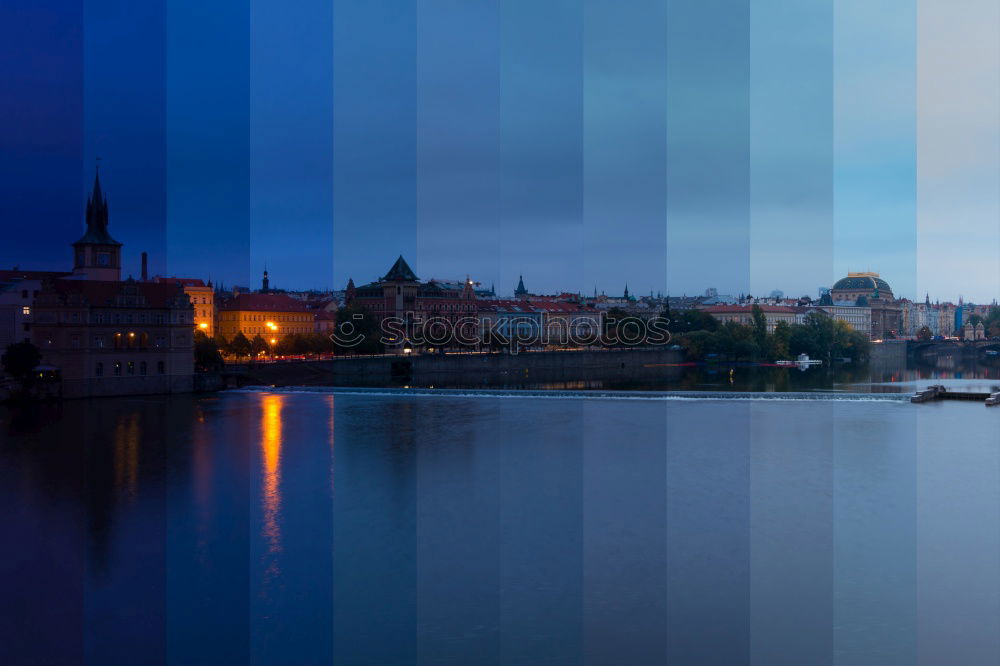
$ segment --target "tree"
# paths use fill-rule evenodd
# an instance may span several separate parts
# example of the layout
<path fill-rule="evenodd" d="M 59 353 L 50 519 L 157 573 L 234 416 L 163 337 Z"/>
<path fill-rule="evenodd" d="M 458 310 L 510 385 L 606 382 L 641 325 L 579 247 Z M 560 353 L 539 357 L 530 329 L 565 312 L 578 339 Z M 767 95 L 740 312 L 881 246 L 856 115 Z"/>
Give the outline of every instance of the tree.
<path fill-rule="evenodd" d="M 752 318 L 753 338 L 759 350 L 764 350 L 767 344 L 768 330 L 766 317 L 759 305 L 754 304 L 752 307 Z"/>
<path fill-rule="evenodd" d="M 252 346 L 250 341 L 241 330 L 234 337 L 229 346 L 230 352 L 234 357 L 238 358 L 250 356 L 252 352 Z"/>
<path fill-rule="evenodd" d="M 252 354 L 254 358 L 258 357 L 261 353 L 265 353 L 270 349 L 267 342 L 259 333 L 250 341 Z"/>
<path fill-rule="evenodd" d="M 984 325 L 990 337 L 995 337 L 1000 336 L 1000 306 L 992 306 L 989 311 L 984 321 Z"/>
<path fill-rule="evenodd" d="M 790 355 L 789 345 L 792 332 L 791 327 L 786 321 L 778 321 L 774 331 L 770 337 L 768 347 L 765 353 L 769 359 L 773 361 L 785 359 Z"/>
<path fill-rule="evenodd" d="M 923 326 L 917 331 L 916 336 L 917 340 L 924 341 L 928 341 L 932 339 L 933 333 L 931 329 L 927 326 Z"/>
<path fill-rule="evenodd" d="M 336 319 L 338 323 L 338 337 L 334 344 L 337 351 L 344 352 L 367 354 L 376 354 L 384 351 L 378 321 L 363 307 L 355 302 L 338 310 Z"/>
<path fill-rule="evenodd" d="M 222 369 L 224 363 L 218 347 L 216 341 L 200 331 L 196 331 L 194 338 L 194 350 L 195 366 L 198 371 L 204 372 Z"/>
<path fill-rule="evenodd" d="M 682 310 L 673 313 L 669 330 L 673 333 L 683 333 L 702 330 L 712 332 L 716 331 L 719 327 L 718 321 L 709 314 L 698 310 Z"/>
<path fill-rule="evenodd" d="M 41 352 L 36 346 L 29 342 L 20 342 L 8 345 L 5 352 L 0 359 L 6 373 L 21 384 L 22 388 L 26 390 L 34 377 L 33 371 L 41 361 Z"/>

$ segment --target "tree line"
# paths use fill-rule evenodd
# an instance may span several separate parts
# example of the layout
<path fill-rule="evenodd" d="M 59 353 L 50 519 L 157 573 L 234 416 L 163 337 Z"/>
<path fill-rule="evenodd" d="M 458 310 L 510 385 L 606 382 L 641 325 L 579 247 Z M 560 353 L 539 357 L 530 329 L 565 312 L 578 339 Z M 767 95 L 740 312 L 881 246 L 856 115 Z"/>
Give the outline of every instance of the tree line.
<path fill-rule="evenodd" d="M 803 353 L 818 360 L 848 359 L 853 363 L 866 362 L 870 353 L 870 341 L 867 335 L 852 328 L 846 323 L 819 311 L 810 312 L 801 324 L 782 321 L 776 324 L 773 331 L 769 331 L 765 315 L 759 306 L 753 305 L 751 312 L 751 324 L 745 325 L 730 321 L 722 323 L 707 313 L 695 310 L 686 310 L 673 313 L 667 310 L 661 315 L 668 319 L 673 341 L 684 349 L 688 358 L 699 361 L 712 355 L 728 360 L 767 362 L 792 359 Z"/>

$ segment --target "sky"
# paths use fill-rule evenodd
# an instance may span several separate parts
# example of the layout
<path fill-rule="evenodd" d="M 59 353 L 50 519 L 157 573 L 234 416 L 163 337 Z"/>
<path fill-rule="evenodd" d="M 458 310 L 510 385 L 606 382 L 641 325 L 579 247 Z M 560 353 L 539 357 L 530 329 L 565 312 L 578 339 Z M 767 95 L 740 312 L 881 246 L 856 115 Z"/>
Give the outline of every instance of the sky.
<path fill-rule="evenodd" d="M 583 291 L 695 294 L 714 286 L 721 293 L 812 295 L 850 271 L 877 270 L 901 297 L 987 302 L 1000 295 L 1000 8 L 987 0 L 543 0 L 219 0 L 209 3 L 188 0 L 7 0 L 0 7 L 0 217 L 4 230 L 0 265 L 53 270 L 68 266 L 98 159 L 110 206 L 110 232 L 124 243 L 125 273 L 138 275 L 139 254 L 148 251 L 152 273 L 256 286 L 265 267 L 277 288 L 336 288 L 377 279 L 402 253 L 421 278 L 472 279 L 510 294 L 521 274 L 532 292 Z"/>

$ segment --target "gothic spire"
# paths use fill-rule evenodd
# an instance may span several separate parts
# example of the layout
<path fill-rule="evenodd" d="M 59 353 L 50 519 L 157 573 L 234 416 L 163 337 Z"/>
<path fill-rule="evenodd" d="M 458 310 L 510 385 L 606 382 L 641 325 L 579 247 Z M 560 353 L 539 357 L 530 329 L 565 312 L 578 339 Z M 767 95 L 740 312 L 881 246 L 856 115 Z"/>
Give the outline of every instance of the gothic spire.
<path fill-rule="evenodd" d="M 75 244 L 90 244 L 120 246 L 121 244 L 111 237 L 108 232 L 109 208 L 106 194 L 103 192 L 100 181 L 98 168 L 95 174 L 94 184 L 86 205 L 86 230 L 84 236 Z"/>
<path fill-rule="evenodd" d="M 519 281 L 514 293 L 518 296 L 525 295 L 528 293 L 523 281 L 523 275 L 519 275 Z"/>

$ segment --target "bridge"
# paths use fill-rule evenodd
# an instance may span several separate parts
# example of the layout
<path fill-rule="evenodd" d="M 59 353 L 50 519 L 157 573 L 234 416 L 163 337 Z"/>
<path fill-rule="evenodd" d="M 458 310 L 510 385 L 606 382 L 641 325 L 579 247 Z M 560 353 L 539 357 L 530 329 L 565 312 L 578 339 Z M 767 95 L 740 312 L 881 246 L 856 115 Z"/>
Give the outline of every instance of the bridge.
<path fill-rule="evenodd" d="M 995 351 L 1000 352 L 1000 338 L 974 341 L 939 340 L 921 341 L 907 341 L 907 355 L 911 358 L 917 360 L 934 356 L 949 356 L 980 357 L 985 356 L 987 351 Z"/>

